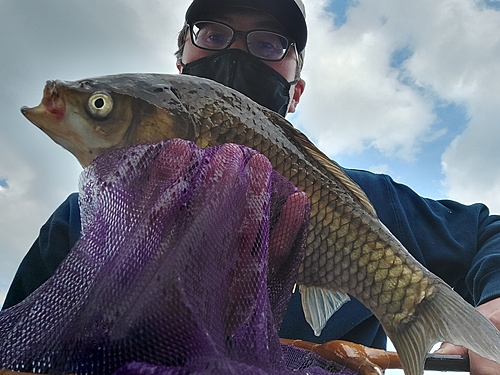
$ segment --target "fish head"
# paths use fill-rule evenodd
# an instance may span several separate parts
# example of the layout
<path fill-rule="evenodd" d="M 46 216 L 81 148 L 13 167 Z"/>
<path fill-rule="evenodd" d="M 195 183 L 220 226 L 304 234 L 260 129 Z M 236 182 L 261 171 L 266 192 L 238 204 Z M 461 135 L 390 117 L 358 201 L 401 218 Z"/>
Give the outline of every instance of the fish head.
<path fill-rule="evenodd" d="M 105 148 L 112 148 L 120 143 L 124 133 L 132 118 L 131 108 L 119 98 L 113 99 L 113 95 L 105 90 L 79 90 L 72 82 L 58 81 L 47 81 L 41 102 L 38 106 L 32 108 L 24 107 L 21 110 L 24 116 L 43 131 L 57 143 L 72 153 L 85 168 L 99 153 L 98 150 Z M 82 89 L 86 86 L 82 83 Z"/>
<path fill-rule="evenodd" d="M 73 154 L 84 168 L 88 166 L 94 158 L 113 149 L 130 146 L 135 144 L 159 141 L 174 138 L 194 139 L 194 131 L 189 114 L 182 107 L 173 93 L 169 98 L 172 103 L 170 107 L 162 108 L 129 93 L 137 90 L 116 78 L 111 81 L 121 83 L 118 87 L 110 86 L 107 80 L 97 78 L 71 82 L 58 80 L 46 82 L 41 103 L 35 107 L 24 107 L 20 109 L 26 118 L 47 134 L 50 138 Z"/>

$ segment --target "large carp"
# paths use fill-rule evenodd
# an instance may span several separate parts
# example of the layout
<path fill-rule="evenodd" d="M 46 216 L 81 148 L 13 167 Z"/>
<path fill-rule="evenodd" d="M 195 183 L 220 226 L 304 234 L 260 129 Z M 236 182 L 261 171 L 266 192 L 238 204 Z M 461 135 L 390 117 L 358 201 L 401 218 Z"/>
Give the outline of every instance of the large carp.
<path fill-rule="evenodd" d="M 493 325 L 442 281 L 417 262 L 379 220 L 366 195 L 340 168 L 281 116 L 258 105 L 238 92 L 211 81 L 182 75 L 126 74 L 81 80 L 76 82 L 48 81 L 41 104 L 34 108 L 22 108 L 23 114 L 56 142 L 75 155 L 83 167 L 88 166 L 94 158 L 112 149 L 173 138 L 181 138 L 192 141 L 202 148 L 231 142 L 251 147 L 267 157 L 275 169 L 307 194 L 311 208 L 310 230 L 304 259 L 298 275 L 306 318 L 318 333 L 336 308 L 351 295 L 368 307 L 379 320 L 398 352 L 407 375 L 422 375 L 425 356 L 435 342 L 445 341 L 464 346 L 485 357 L 500 363 L 500 333 Z"/>

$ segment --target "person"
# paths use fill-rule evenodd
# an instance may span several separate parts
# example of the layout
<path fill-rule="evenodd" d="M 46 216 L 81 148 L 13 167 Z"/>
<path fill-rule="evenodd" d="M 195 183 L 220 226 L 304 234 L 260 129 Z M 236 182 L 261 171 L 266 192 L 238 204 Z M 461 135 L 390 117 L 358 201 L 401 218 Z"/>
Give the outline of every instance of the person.
<path fill-rule="evenodd" d="M 301 75 L 307 37 L 304 4 L 299 0 L 194 0 L 186 12 L 186 22 L 179 35 L 179 48 L 175 54 L 179 72 L 212 79 L 234 88 L 261 104 L 283 115 L 294 112 L 306 87 Z M 500 250 L 500 217 L 489 214 L 488 208 L 481 204 L 466 206 L 450 200 L 433 200 L 421 197 L 409 188 L 394 181 L 388 176 L 355 169 L 345 169 L 346 173 L 363 188 L 373 205 L 380 219 L 419 262 L 443 279 L 498 327 L 500 327 Z M 23 260 L 15 276 L 4 303 L 4 309 L 17 304 L 50 277 L 80 236 L 80 218 L 76 193 L 72 194 L 54 213 L 41 229 L 39 236 Z M 294 292 L 280 329 L 280 337 L 317 342 L 323 342 L 334 339 L 342 339 L 385 349 L 387 339 L 377 319 L 355 299 L 347 303 L 329 320 L 319 337 L 315 336 L 303 316 L 299 292 Z M 487 374 L 500 373 L 500 366 L 470 353 L 471 374 Z M 466 354 L 465 350 L 445 343 L 439 351 L 444 354 Z"/>

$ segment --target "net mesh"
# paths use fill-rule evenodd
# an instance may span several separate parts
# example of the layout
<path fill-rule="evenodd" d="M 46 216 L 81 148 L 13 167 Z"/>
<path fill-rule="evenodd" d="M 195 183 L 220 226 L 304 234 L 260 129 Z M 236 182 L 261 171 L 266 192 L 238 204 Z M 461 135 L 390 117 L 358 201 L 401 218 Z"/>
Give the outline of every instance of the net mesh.
<path fill-rule="evenodd" d="M 116 374 L 246 374 L 323 374 L 328 371 L 343 374 L 352 373 L 305 350 L 280 344 L 277 331 L 287 305 L 302 256 L 307 230 L 308 206 L 306 196 L 273 170 L 267 159 L 249 148 L 230 144 L 202 150 L 188 141 L 171 140 L 158 143 L 117 150 L 97 159 L 83 171 L 80 180 L 81 238 L 52 277 L 24 301 L 0 313 L 0 368 L 37 373 Z"/>

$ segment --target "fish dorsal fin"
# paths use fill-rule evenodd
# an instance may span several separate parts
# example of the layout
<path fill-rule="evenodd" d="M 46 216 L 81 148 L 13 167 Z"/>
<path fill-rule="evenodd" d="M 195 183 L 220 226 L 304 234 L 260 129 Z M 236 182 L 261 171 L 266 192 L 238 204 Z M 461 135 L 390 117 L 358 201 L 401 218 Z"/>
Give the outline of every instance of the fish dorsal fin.
<path fill-rule="evenodd" d="M 345 293 L 319 287 L 299 285 L 299 289 L 301 294 L 301 300 L 305 318 L 313 330 L 315 335 L 319 336 L 330 318 L 342 305 L 350 300 L 350 297 Z"/>
<path fill-rule="evenodd" d="M 366 194 L 357 183 L 352 180 L 335 161 L 332 160 L 315 146 L 305 135 L 286 121 L 279 121 L 278 124 L 288 137 L 297 140 L 299 148 L 300 147 L 313 158 L 330 174 L 338 181 L 340 182 L 347 191 L 351 192 L 354 199 L 371 215 L 376 218 L 378 217 L 375 210 Z"/>

